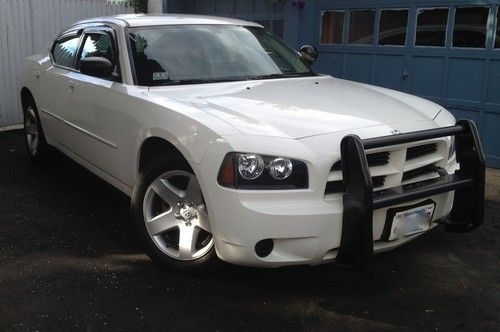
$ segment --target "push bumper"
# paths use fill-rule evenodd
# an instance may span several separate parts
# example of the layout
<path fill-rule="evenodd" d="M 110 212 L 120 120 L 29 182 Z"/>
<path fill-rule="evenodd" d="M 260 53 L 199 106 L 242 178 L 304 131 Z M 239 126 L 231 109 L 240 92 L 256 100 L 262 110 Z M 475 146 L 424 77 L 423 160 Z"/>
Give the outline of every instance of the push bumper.
<path fill-rule="evenodd" d="M 355 135 L 348 135 L 341 141 L 342 172 L 345 191 L 343 198 L 343 207 L 342 228 L 340 246 L 336 258 L 337 263 L 345 265 L 353 265 L 369 259 L 374 254 L 373 229 L 373 219 L 374 211 L 439 194 L 455 191 L 453 207 L 448 218 L 443 221 L 447 230 L 454 232 L 468 232 L 478 227 L 482 224 L 484 216 L 484 202 L 485 168 L 484 156 L 476 126 L 471 120 L 459 120 L 454 126 L 368 139 L 362 139 Z M 453 174 L 448 174 L 444 169 L 440 170 L 438 178 L 376 192 L 373 191 L 373 185 L 366 157 L 365 150 L 448 136 L 455 136 L 456 152 L 457 161 L 460 165 L 460 169 Z"/>

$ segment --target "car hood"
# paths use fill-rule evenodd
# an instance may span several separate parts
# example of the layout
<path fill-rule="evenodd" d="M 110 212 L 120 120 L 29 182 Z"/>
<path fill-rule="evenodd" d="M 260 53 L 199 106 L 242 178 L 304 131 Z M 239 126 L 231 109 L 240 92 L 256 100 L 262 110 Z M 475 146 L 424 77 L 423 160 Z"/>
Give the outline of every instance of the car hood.
<path fill-rule="evenodd" d="M 164 99 L 174 100 L 183 104 L 203 110 L 228 123 L 243 134 L 293 138 L 295 139 L 366 127 L 408 122 L 432 120 L 440 111 L 440 106 L 423 99 L 392 90 L 334 78 L 330 76 L 236 82 L 183 86 L 150 88 L 147 93 L 160 103 Z"/>

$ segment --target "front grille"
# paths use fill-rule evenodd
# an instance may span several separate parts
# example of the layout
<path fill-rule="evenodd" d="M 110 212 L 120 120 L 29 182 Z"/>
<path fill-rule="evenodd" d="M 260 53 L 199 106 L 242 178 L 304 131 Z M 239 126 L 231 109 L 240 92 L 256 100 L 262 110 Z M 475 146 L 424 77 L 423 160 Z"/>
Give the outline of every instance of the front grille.
<path fill-rule="evenodd" d="M 344 192 L 344 186 L 343 181 L 330 181 L 332 182 L 327 182 L 327 185 L 325 190 L 325 194 L 329 194 L 340 193 Z M 384 186 L 386 178 L 386 176 L 374 176 L 376 177 L 372 177 L 372 180 L 373 188 L 379 188 Z"/>
<path fill-rule="evenodd" d="M 368 166 L 371 167 L 387 165 L 389 163 L 390 153 L 386 151 L 382 152 L 379 152 L 366 155 Z M 341 161 L 338 161 L 332 166 L 331 171 L 339 171 L 342 169 L 342 165 Z"/>
<path fill-rule="evenodd" d="M 407 161 L 427 155 L 431 154 L 437 151 L 437 144 L 435 143 L 430 143 L 432 144 L 428 144 L 417 146 L 411 147 L 407 149 L 406 159 Z"/>
<path fill-rule="evenodd" d="M 384 176 L 378 176 L 372 177 L 372 180 L 373 188 L 376 188 L 383 187 L 385 183 L 386 178 L 385 174 Z"/>
<path fill-rule="evenodd" d="M 369 167 L 380 166 L 387 165 L 389 162 L 390 153 L 386 151 L 382 152 L 380 152 L 367 155 L 367 160 Z"/>
<path fill-rule="evenodd" d="M 381 190 L 400 185 L 401 183 L 410 181 L 414 179 L 424 179 L 432 177 L 436 174 L 437 168 L 445 166 L 447 156 L 442 155 L 447 151 L 445 140 L 436 140 L 431 143 L 427 143 L 407 148 L 405 147 L 396 148 L 389 151 L 384 151 L 372 153 L 368 153 L 366 157 L 369 168 L 372 175 L 372 181 L 374 190 Z M 325 190 L 325 195 L 343 193 L 344 191 L 344 185 L 342 179 L 342 165 L 341 161 L 337 161 L 331 168 Z"/>
<path fill-rule="evenodd" d="M 420 176 L 429 174 L 434 173 L 437 171 L 437 167 L 434 165 L 425 165 L 425 166 L 414 169 L 403 173 L 402 181 L 404 182 L 418 177 Z"/>

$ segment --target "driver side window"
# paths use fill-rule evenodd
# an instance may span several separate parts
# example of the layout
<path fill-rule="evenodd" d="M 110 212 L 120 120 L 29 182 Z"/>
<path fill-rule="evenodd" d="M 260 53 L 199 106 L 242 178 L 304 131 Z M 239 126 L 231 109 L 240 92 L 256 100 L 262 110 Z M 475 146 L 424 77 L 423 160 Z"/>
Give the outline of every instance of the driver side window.
<path fill-rule="evenodd" d="M 80 52 L 79 62 L 83 59 L 94 57 L 100 57 L 108 59 L 115 67 L 115 72 L 119 70 L 117 61 L 116 61 L 113 47 L 113 43 L 111 37 L 106 33 L 87 33 L 84 38 L 83 46 Z"/>

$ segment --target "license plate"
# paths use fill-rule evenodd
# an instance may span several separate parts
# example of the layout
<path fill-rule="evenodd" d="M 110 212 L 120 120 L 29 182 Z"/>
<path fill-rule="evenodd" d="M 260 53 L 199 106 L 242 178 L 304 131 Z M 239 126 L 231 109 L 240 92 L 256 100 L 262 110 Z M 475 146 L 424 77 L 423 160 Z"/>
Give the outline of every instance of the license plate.
<path fill-rule="evenodd" d="M 430 228 L 435 207 L 435 202 L 429 203 L 430 204 L 425 204 L 414 207 L 401 208 L 388 211 L 388 222 L 391 222 L 390 229 L 390 233 L 386 235 L 386 240 L 391 241 L 399 238 L 408 236 L 427 231 Z"/>

